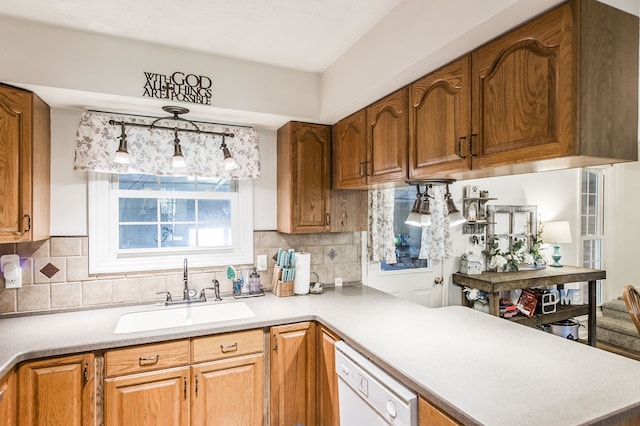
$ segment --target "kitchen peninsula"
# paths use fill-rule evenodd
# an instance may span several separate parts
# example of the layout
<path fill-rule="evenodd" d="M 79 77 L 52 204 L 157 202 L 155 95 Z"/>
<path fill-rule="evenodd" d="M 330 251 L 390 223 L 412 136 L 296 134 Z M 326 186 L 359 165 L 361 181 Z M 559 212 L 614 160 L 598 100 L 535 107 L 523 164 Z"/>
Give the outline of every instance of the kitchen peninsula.
<path fill-rule="evenodd" d="M 120 315 L 125 313 L 166 308 L 154 305 L 122 307 L 40 315 L 31 315 L 0 319 L 0 377 L 20 362 L 43 357 L 93 351 L 236 331 L 262 328 L 304 321 L 318 321 L 426 399 L 463 424 L 505 425 L 596 424 L 640 415 L 640 367 L 638 362 L 460 306 L 429 309 L 364 286 L 350 286 L 327 291 L 323 294 L 280 298 L 270 295 L 245 301 L 256 316 L 237 320 L 125 334 L 113 334 Z"/>

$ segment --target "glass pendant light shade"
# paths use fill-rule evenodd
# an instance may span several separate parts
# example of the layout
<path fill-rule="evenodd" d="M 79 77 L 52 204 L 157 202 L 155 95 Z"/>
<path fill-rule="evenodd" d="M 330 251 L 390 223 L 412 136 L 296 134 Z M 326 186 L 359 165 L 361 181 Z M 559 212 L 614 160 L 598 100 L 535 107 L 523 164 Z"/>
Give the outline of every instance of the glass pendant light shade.
<path fill-rule="evenodd" d="M 459 211 L 454 211 L 456 212 L 449 213 L 449 223 L 450 227 L 452 227 L 463 224 L 467 221 Z"/>
<path fill-rule="evenodd" d="M 115 154 L 115 155 L 113 159 L 114 162 L 120 164 L 129 164 L 130 162 L 130 158 L 129 154 L 126 149 L 124 150 L 118 149 Z"/>
<path fill-rule="evenodd" d="M 222 148 L 224 157 L 223 164 L 224 170 L 229 171 L 235 170 L 239 167 L 237 162 L 236 161 L 231 155 L 227 147 L 225 146 Z"/>
<path fill-rule="evenodd" d="M 449 223 L 450 227 L 456 226 L 462 224 L 466 222 L 466 220 L 458 209 L 453 200 L 447 184 L 446 189 L 445 199 L 447 204 Z"/>
<path fill-rule="evenodd" d="M 406 220 L 405 219 L 405 224 L 412 226 L 417 226 L 415 227 L 421 226 L 421 216 L 420 212 L 422 201 L 422 196 L 419 186 L 417 186 L 417 194 L 412 208 Z"/>
<path fill-rule="evenodd" d="M 172 158 L 171 167 L 175 169 L 187 168 L 186 167 L 186 163 L 184 158 L 182 154 L 178 155 L 174 155 Z"/>

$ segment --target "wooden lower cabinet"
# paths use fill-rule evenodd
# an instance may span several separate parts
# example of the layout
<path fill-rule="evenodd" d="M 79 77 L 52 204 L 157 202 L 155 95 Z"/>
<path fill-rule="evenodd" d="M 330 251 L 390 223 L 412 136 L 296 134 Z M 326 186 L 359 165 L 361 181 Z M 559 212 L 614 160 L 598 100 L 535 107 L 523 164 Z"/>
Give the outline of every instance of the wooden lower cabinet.
<path fill-rule="evenodd" d="M 13 370 L 0 379 L 0 426 L 16 426 L 16 414 L 17 398 L 16 375 Z"/>
<path fill-rule="evenodd" d="M 420 426 L 456 426 L 460 424 L 445 413 L 420 396 L 418 404 L 418 418 Z"/>
<path fill-rule="evenodd" d="M 335 342 L 342 339 L 320 324 L 317 328 L 318 348 L 317 364 L 318 379 L 317 377 L 318 390 L 318 402 L 317 411 L 318 419 L 317 424 L 320 426 L 336 426 L 340 425 L 338 394 L 338 379 L 335 367 Z"/>
<path fill-rule="evenodd" d="M 263 424 L 264 382 L 264 355 L 260 353 L 200 364 L 192 366 L 191 422 L 192 426 L 222 425 L 227 426 L 257 426 Z"/>
<path fill-rule="evenodd" d="M 19 368 L 18 373 L 19 405 L 18 422 L 20 426 L 44 425 L 49 426 L 86 426 L 95 424 L 95 362 L 93 353 L 89 353 L 29 362 L 22 364 Z"/>
<path fill-rule="evenodd" d="M 303 322 L 294 324 L 272 327 L 271 332 L 270 400 L 270 426 L 314 425 L 316 420 L 316 339 L 315 335 L 316 329 L 315 322 Z"/>
<path fill-rule="evenodd" d="M 252 330 L 157 343 L 107 351 L 105 355 L 105 425 L 168 426 L 208 426 L 219 425 L 258 426 L 263 424 L 264 412 L 264 333 L 262 329 Z"/>
<path fill-rule="evenodd" d="M 188 425 L 189 417 L 189 384 L 190 378 L 189 367 L 179 367 L 159 371 L 142 373 L 113 378 L 105 380 L 105 425 L 167 426 Z"/>

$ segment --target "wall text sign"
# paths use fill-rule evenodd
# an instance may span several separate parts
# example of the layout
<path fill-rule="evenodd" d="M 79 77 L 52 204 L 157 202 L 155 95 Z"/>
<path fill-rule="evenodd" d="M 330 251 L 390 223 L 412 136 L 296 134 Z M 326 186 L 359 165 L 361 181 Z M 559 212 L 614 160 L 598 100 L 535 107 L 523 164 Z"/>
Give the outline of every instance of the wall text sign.
<path fill-rule="evenodd" d="M 148 72 L 144 72 L 146 80 L 143 96 L 198 104 L 211 105 L 212 95 L 212 81 L 210 77 L 191 74 L 186 74 L 182 72 L 175 72 L 169 75 L 160 74 Z"/>

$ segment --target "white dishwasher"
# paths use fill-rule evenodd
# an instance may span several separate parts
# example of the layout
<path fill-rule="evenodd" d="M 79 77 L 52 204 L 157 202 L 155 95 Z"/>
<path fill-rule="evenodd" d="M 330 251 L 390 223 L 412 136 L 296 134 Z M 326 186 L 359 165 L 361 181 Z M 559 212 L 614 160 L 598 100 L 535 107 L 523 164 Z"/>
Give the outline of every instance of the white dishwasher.
<path fill-rule="evenodd" d="M 335 362 L 338 379 L 338 390 L 340 421 L 341 426 L 382 425 L 417 426 L 417 395 L 377 366 L 368 359 L 342 341 L 335 342 Z"/>

